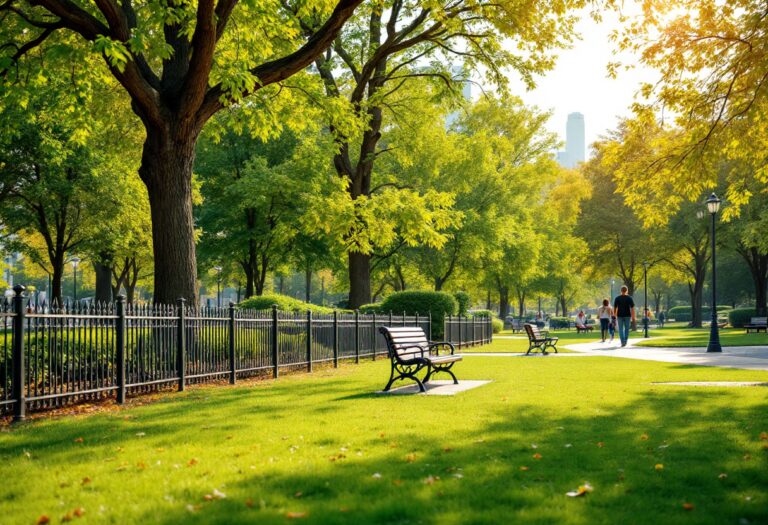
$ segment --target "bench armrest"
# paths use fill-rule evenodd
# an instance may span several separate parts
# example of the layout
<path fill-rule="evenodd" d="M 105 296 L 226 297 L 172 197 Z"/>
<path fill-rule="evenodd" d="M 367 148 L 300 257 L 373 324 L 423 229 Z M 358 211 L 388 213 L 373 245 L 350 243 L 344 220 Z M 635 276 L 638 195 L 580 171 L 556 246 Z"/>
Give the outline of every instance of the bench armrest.
<path fill-rule="evenodd" d="M 408 360 L 416 358 L 416 353 L 411 353 L 412 357 L 408 358 L 409 359 L 404 359 L 400 356 L 400 352 L 406 351 L 410 351 L 412 349 L 419 349 L 420 353 L 420 358 L 424 359 L 424 347 L 420 345 L 413 345 L 406 347 L 401 347 L 396 354 L 398 360 Z"/>
<path fill-rule="evenodd" d="M 450 353 L 452 356 L 455 352 L 455 348 L 453 344 L 448 342 L 437 342 L 433 343 L 430 343 L 428 349 L 429 347 L 429 352 L 431 355 L 433 348 L 434 348 L 443 347 L 441 346 L 446 346 L 450 348 Z M 439 355 L 439 350 L 440 349 L 436 350 L 435 355 Z"/>

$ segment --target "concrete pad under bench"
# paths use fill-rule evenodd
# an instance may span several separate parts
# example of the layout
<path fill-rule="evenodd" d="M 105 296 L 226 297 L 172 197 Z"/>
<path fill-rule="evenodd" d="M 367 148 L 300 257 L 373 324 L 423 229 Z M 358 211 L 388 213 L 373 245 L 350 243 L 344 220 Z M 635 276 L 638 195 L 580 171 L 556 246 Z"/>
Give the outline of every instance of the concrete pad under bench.
<path fill-rule="evenodd" d="M 490 380 L 460 380 L 459 384 L 455 384 L 450 380 L 435 380 L 424 384 L 426 390 L 425 395 L 437 395 L 450 396 L 485 385 L 491 382 Z M 385 391 L 377 391 L 376 394 L 387 395 L 397 395 L 420 394 L 419 388 L 417 384 L 411 384 Z"/>

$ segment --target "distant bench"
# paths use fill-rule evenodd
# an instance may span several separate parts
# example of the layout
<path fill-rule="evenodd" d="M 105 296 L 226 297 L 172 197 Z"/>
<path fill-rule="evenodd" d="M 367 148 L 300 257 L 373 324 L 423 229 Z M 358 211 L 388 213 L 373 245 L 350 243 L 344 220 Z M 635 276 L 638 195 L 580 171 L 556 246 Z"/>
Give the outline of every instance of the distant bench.
<path fill-rule="evenodd" d="M 768 333 L 768 317 L 752 317 L 749 324 L 744 325 L 745 330 L 746 328 L 746 333 L 750 333 L 752 331 L 758 333 L 761 331 Z"/>
<path fill-rule="evenodd" d="M 417 383 L 421 392 L 426 392 L 424 385 L 434 375 L 441 372 L 447 373 L 453 378 L 454 384 L 458 384 L 458 380 L 451 370 L 454 364 L 463 359 L 462 355 L 456 354 L 454 346 L 447 342 L 429 342 L 423 330 L 419 327 L 380 327 L 380 331 L 385 337 L 391 362 L 391 377 L 384 390 L 388 392 L 394 382 L 401 379 L 412 379 Z M 423 379 L 419 379 L 416 374 L 425 368 L 427 372 Z M 448 348 L 450 353 L 439 354 L 440 348 Z"/>

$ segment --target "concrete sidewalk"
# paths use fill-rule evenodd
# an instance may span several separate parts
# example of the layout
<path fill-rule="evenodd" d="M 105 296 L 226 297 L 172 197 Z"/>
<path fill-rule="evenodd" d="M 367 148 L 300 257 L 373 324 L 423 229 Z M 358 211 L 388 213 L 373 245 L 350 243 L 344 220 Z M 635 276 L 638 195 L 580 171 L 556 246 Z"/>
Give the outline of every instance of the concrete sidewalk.
<path fill-rule="evenodd" d="M 630 339 L 626 348 L 621 348 L 617 339 L 614 343 L 593 343 L 571 344 L 564 347 L 585 355 L 625 358 L 665 362 L 689 365 L 709 366 L 768 371 L 768 346 L 723 347 L 723 353 L 707 353 L 705 347 L 685 348 L 657 348 L 634 346 L 642 339 Z"/>

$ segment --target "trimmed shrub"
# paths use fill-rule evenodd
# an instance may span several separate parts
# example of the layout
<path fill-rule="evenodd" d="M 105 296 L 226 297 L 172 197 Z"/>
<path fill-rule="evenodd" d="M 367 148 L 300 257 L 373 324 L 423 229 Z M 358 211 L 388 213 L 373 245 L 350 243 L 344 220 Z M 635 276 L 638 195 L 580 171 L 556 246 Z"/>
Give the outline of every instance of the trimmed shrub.
<path fill-rule="evenodd" d="M 289 312 L 305 312 L 310 309 L 313 313 L 318 313 L 322 314 L 333 313 L 333 309 L 326 307 L 316 305 L 299 300 L 292 297 L 278 294 L 268 294 L 260 296 L 255 296 L 247 299 L 241 302 L 238 307 L 243 309 L 266 310 L 271 309 L 272 305 L 277 305 L 278 310 Z"/>
<path fill-rule="evenodd" d="M 570 319 L 567 317 L 550 317 L 549 321 L 549 325 L 551 329 L 560 329 L 569 327 Z"/>
<path fill-rule="evenodd" d="M 479 310 L 476 310 L 468 313 L 474 317 L 481 318 L 486 318 L 488 317 L 495 318 L 497 317 L 496 313 L 490 310 L 483 309 Z"/>
<path fill-rule="evenodd" d="M 468 293 L 463 291 L 458 291 L 453 293 L 453 295 L 457 302 L 458 306 L 458 315 L 467 315 L 467 313 L 470 301 L 470 297 Z"/>
<path fill-rule="evenodd" d="M 503 330 L 504 326 L 504 324 L 502 320 L 496 318 L 492 318 L 492 333 L 495 334 L 499 333 Z"/>
<path fill-rule="evenodd" d="M 371 303 L 369 304 L 361 305 L 358 309 L 361 314 L 378 314 L 382 313 L 381 307 L 381 303 Z"/>
<path fill-rule="evenodd" d="M 729 323 L 732 327 L 737 328 L 743 328 L 744 325 L 749 323 L 752 317 L 757 317 L 756 309 L 752 308 L 738 308 L 736 309 L 732 309 L 728 314 Z"/>
<path fill-rule="evenodd" d="M 676 320 L 674 321 L 690 322 L 692 319 L 692 308 L 689 306 L 677 306 L 669 309 L 667 313 L 667 317 Z M 706 306 L 702 308 L 702 319 L 707 321 L 711 316 L 711 309 Z M 732 310 L 732 307 L 728 305 L 717 305 L 718 313 L 725 312 Z"/>
<path fill-rule="evenodd" d="M 409 315 L 426 315 L 431 312 L 432 330 L 432 338 L 437 341 L 443 337 L 444 325 L 444 319 L 446 315 L 455 315 L 458 308 L 456 300 L 451 294 L 445 292 L 425 291 L 401 291 L 389 295 L 381 304 L 380 308 L 382 313 L 390 313 L 398 314 L 405 312 Z"/>

